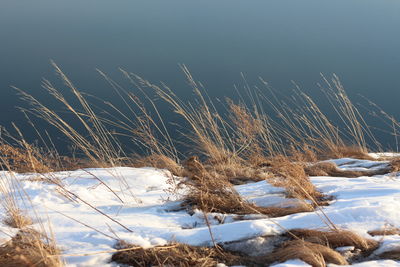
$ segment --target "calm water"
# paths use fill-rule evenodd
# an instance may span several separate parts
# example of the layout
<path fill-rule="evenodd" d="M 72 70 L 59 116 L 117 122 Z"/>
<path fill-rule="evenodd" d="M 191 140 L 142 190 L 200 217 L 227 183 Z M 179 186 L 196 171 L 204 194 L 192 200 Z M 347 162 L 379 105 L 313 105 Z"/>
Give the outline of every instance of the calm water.
<path fill-rule="evenodd" d="M 212 96 L 230 95 L 233 90 L 233 84 L 241 81 L 240 72 L 244 72 L 251 84 L 260 76 L 271 83 L 276 89 L 285 90 L 291 87 L 290 80 L 295 80 L 304 88 L 311 91 L 317 90 L 316 83 L 320 81 L 319 73 L 338 73 L 350 95 L 362 94 L 373 100 L 399 119 L 400 79 L 400 0 L 337 0 L 333 1 L 315 0 L 203 0 L 199 1 L 181 0 L 63 0 L 0 0 L 0 124 L 8 126 L 12 120 L 21 126 L 27 138 L 31 138 L 32 132 L 24 123 L 23 117 L 14 107 L 22 105 L 9 85 L 15 85 L 48 102 L 40 87 L 42 77 L 57 80 L 48 60 L 55 60 L 80 89 L 104 98 L 110 97 L 110 89 L 94 70 L 98 68 L 108 73 L 117 80 L 122 78 L 117 70 L 120 66 L 155 82 L 163 81 L 182 94 L 189 94 L 183 75 L 178 67 L 178 63 L 184 63 L 189 67 L 197 79 L 202 81 Z"/>

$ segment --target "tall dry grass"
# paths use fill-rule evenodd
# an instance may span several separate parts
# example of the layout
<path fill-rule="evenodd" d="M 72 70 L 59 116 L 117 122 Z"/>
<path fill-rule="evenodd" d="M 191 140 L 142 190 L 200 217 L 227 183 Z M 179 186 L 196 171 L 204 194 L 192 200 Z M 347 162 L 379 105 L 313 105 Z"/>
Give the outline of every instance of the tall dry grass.
<path fill-rule="evenodd" d="M 24 110 L 25 114 L 33 115 L 43 119 L 58 129 L 79 151 L 94 166 L 151 166 L 168 169 L 174 174 L 180 176 L 190 175 L 188 168 L 180 163 L 189 155 L 177 150 L 178 141 L 173 138 L 165 119 L 166 115 L 160 112 L 155 96 L 169 105 L 175 113 L 183 119 L 179 139 L 190 147 L 190 154 L 198 155 L 200 163 L 205 169 L 206 175 L 200 175 L 204 181 L 202 185 L 211 186 L 212 181 L 220 181 L 229 192 L 229 184 L 267 179 L 271 183 L 286 188 L 289 196 L 312 201 L 315 204 L 322 203 L 324 196 L 315 189 L 308 177 L 301 162 L 330 157 L 350 157 L 367 158 L 368 147 L 367 140 L 372 140 L 374 144 L 379 145 L 360 112 L 350 100 L 337 76 L 329 80 L 323 76 L 324 86 L 321 87 L 333 109 L 342 122 L 342 128 L 332 122 L 315 101 L 296 85 L 290 97 L 280 95 L 265 82 L 261 80 L 264 89 L 256 87 L 252 88 L 246 84 L 237 102 L 229 98 L 218 103 L 218 107 L 208 95 L 201 83 L 196 81 L 185 65 L 180 66 L 195 96 L 194 101 L 183 101 L 165 84 L 156 85 L 132 73 L 120 70 L 134 90 L 125 88 L 101 71 L 98 72 L 112 88 L 120 99 L 123 106 L 100 100 L 104 108 L 89 103 L 88 96 L 79 91 L 59 66 L 52 62 L 58 76 L 72 94 L 73 99 L 69 99 L 48 80 L 44 80 L 43 88 L 57 100 L 76 120 L 77 125 L 67 121 L 61 113 L 51 109 L 26 92 L 17 89 L 22 98 L 30 104 L 30 108 Z M 120 138 L 130 139 L 139 152 L 133 155 L 129 154 Z M 126 184 L 122 176 L 121 181 Z"/>
<path fill-rule="evenodd" d="M 240 214 L 255 213 L 267 214 L 272 217 L 313 210 L 324 201 L 325 196 L 317 191 L 309 179 L 303 163 L 327 158 L 344 157 L 368 158 L 367 152 L 371 147 L 380 148 L 379 144 L 361 113 L 351 101 L 336 75 L 330 80 L 324 77 L 321 87 L 334 112 L 340 120 L 341 124 L 335 124 L 315 101 L 296 85 L 290 97 L 281 95 L 261 79 L 262 87 L 251 88 L 246 83 L 238 100 L 227 98 L 217 104 L 207 94 L 201 83 L 196 81 L 185 65 L 181 67 L 195 96 L 192 101 L 183 101 L 165 84 L 156 85 L 132 73 L 120 70 L 133 89 L 126 89 L 103 72 L 99 73 L 119 97 L 123 106 L 99 99 L 102 107 L 90 103 L 89 97 L 77 88 L 57 64 L 51 63 L 65 87 L 72 93 L 72 100 L 65 96 L 62 89 L 56 87 L 48 80 L 44 80 L 42 86 L 76 121 L 70 122 L 63 113 L 50 108 L 25 91 L 15 88 L 30 107 L 23 109 L 28 119 L 32 115 L 44 120 L 57 129 L 76 149 L 85 159 L 85 165 L 95 167 L 136 166 L 149 166 L 168 169 L 175 175 L 188 177 L 186 184 L 190 189 L 186 199 L 191 206 L 199 207 L 206 212 L 236 213 Z M 0 143 L 0 153 L 3 164 L 10 170 L 46 173 L 56 170 L 55 166 L 65 166 L 66 161 L 55 151 L 52 157 L 57 164 L 50 165 L 46 154 L 25 141 L 18 128 L 17 148 L 6 142 Z M 262 208 L 243 200 L 234 190 L 232 184 L 265 179 L 274 185 L 284 187 L 289 197 L 305 200 L 305 204 L 298 207 L 286 208 Z M 322 267 L 327 261 L 342 264 L 347 263 L 332 250 L 305 242 L 294 241 L 283 250 L 274 256 L 301 249 L 301 256 Z M 68 198 L 84 203 L 127 231 L 133 231 L 107 214 L 103 213 L 82 198 L 69 191 L 57 179 L 48 179 L 58 186 L 59 192 Z M 167 124 L 166 115 L 159 110 L 159 99 L 170 106 L 175 114 L 179 115 L 183 122 L 175 133 L 170 132 L 172 127 Z M 16 224 L 22 227 L 24 217 L 15 201 L 19 196 L 9 195 L 4 203 Z M 125 149 L 126 145 L 122 140 L 128 138 L 138 152 L 132 155 Z M 185 143 L 189 148 L 189 152 L 181 151 L 177 148 L 179 143 Z M 197 155 L 198 164 L 187 164 L 192 154 Z M 323 213 L 321 217 L 330 228 L 336 228 Z M 398 124 L 391 120 L 396 138 Z M 127 184 L 123 177 L 116 177 L 123 183 Z M 3 193 L 7 196 L 5 188 Z"/>
<path fill-rule="evenodd" d="M 15 150 L 11 147 L 3 144 L 1 149 L 7 151 L 5 158 L 3 152 L 0 158 L 1 167 L 3 171 L 0 175 L 0 203 L 3 209 L 2 216 L 2 222 L 11 227 L 19 229 L 18 233 L 5 243 L 0 246 L 0 265 L 5 267 L 10 266 L 29 266 L 60 267 L 65 265 L 59 255 L 59 251 L 50 224 L 47 228 L 42 218 L 36 213 L 35 208 L 29 196 L 25 191 L 23 186 L 12 171 L 14 164 L 18 165 L 23 163 L 22 167 L 28 166 L 34 170 L 39 170 L 37 166 L 42 166 L 37 159 L 32 156 L 31 151 Z"/>
<path fill-rule="evenodd" d="M 201 159 L 210 164 L 243 165 L 251 166 L 278 155 L 290 156 L 294 159 L 312 161 L 322 158 L 351 156 L 368 158 L 367 154 L 370 145 L 376 148 L 380 146 L 361 113 L 351 101 L 336 75 L 330 81 L 323 76 L 324 85 L 320 85 L 328 100 L 324 102 L 324 111 L 328 102 L 342 124 L 334 124 L 315 101 L 296 85 L 290 97 L 281 95 L 261 79 L 262 87 L 251 88 L 246 84 L 237 101 L 227 98 L 217 104 L 207 94 L 201 83 L 196 81 L 185 65 L 181 66 L 195 97 L 192 101 L 183 101 L 165 84 L 156 85 L 132 73 L 120 70 L 132 88 L 125 88 L 101 71 L 98 72 L 112 88 L 121 101 L 119 105 L 106 101 L 100 100 L 101 107 L 89 103 L 88 96 L 82 93 L 56 64 L 52 62 L 58 76 L 72 94 L 73 99 L 69 99 L 48 80 L 44 80 L 42 86 L 50 94 L 71 114 L 76 118 L 74 123 L 64 119 L 63 114 L 49 108 L 31 95 L 21 90 L 17 89 L 22 98 L 30 104 L 30 108 L 24 109 L 26 113 L 43 119 L 58 129 L 79 151 L 83 155 L 97 166 L 112 166 L 134 164 L 138 165 L 143 164 L 143 158 L 147 157 L 149 164 L 179 169 L 173 162 L 180 164 L 187 156 L 187 150 L 179 151 L 176 145 L 184 143 L 188 146 L 191 154 L 199 155 Z M 183 119 L 183 125 L 178 128 L 167 124 L 166 115 L 159 110 L 160 100 L 169 105 L 175 113 Z M 126 144 L 120 140 L 128 137 L 137 151 L 136 156 L 132 156 L 125 148 Z M 171 129 L 176 132 L 170 133 Z"/>

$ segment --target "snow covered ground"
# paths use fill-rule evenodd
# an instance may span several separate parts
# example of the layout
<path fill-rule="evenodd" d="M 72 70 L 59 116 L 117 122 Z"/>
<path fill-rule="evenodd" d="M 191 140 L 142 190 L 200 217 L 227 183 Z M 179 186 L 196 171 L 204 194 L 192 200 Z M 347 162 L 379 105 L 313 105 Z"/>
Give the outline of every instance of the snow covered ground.
<path fill-rule="evenodd" d="M 199 211 L 191 216 L 184 210 L 180 210 L 179 194 L 170 193 L 172 177 L 168 171 L 149 168 L 132 168 L 120 167 L 109 169 L 91 169 L 54 173 L 52 177 L 61 179 L 66 189 L 74 194 L 67 197 L 57 193 L 55 185 L 34 180 L 38 174 L 10 174 L 5 172 L 0 173 L 2 181 L 8 181 L 7 177 L 14 175 L 29 198 L 25 198 L 25 206 L 31 217 L 36 219 L 37 226 L 40 219 L 46 227 L 51 226 L 68 266 L 117 266 L 109 261 L 112 253 L 104 253 L 85 256 L 74 256 L 73 254 L 93 253 L 113 249 L 117 239 L 121 239 L 145 247 L 165 244 L 172 241 L 182 242 L 194 245 L 211 245 L 209 230 L 205 223 L 204 214 Z M 338 227 L 356 232 L 363 236 L 381 241 L 377 254 L 400 245 L 400 235 L 369 237 L 368 231 L 382 228 L 388 225 L 400 227 L 400 178 L 396 173 L 378 176 L 353 178 L 331 177 L 311 177 L 312 181 L 320 191 L 335 197 L 330 206 L 323 207 L 324 212 Z M 277 235 L 283 231 L 281 226 L 287 229 L 300 228 L 327 229 L 322 212 L 312 212 L 300 213 L 272 219 L 259 215 L 249 216 L 244 220 L 235 220 L 235 215 L 208 214 L 212 224 L 211 229 L 215 240 L 220 243 L 250 239 L 260 236 Z M 276 205 L 287 206 L 298 200 L 286 199 L 282 188 L 274 187 L 264 181 L 259 182 L 236 186 L 237 191 L 245 198 L 262 206 Z M 348 170 L 365 170 L 387 166 L 387 162 L 347 159 L 333 161 L 341 168 Z M 384 260 L 359 263 L 355 266 L 400 266 L 400 262 Z M 5 225 L 0 225 L 0 239 L 6 240 L 17 231 Z M 299 260 L 292 260 L 276 266 L 309 266 Z M 100 213 L 105 213 L 116 221 L 110 219 Z"/>

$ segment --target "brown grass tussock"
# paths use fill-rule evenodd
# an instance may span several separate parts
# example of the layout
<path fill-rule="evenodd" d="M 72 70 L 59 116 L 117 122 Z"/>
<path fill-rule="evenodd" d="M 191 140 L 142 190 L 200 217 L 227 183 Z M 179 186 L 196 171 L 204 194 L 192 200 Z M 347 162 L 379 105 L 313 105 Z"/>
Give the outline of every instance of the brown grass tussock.
<path fill-rule="evenodd" d="M 223 263 L 229 265 L 239 265 L 256 266 L 251 260 L 238 254 L 233 254 L 220 248 L 210 247 L 201 247 L 191 246 L 184 244 L 172 244 L 164 246 L 159 246 L 146 249 L 128 244 L 124 244 L 123 248 L 132 248 L 132 250 L 117 252 L 112 256 L 112 261 L 133 266 L 141 266 L 145 267 L 150 266 L 180 266 L 184 267 L 195 266 L 201 266 L 208 267 L 215 266 L 219 263 Z"/>
<path fill-rule="evenodd" d="M 376 249 L 380 245 L 377 241 L 370 239 L 366 239 L 355 233 L 349 231 L 343 230 L 322 231 L 307 229 L 294 229 L 290 231 L 290 236 L 294 235 L 299 238 L 305 241 L 331 247 L 332 248 L 347 246 L 352 246 L 365 252 L 370 252 Z"/>
<path fill-rule="evenodd" d="M 59 267 L 63 266 L 61 259 L 57 256 L 60 252 L 54 245 L 39 233 L 31 229 L 26 229 L 18 232 L 11 240 L 0 246 L 0 266 L 5 267 Z"/>
<path fill-rule="evenodd" d="M 348 265 L 348 263 L 342 255 L 330 248 L 319 244 L 316 244 L 301 240 L 294 240 L 286 242 L 282 247 L 280 247 L 270 254 L 264 257 L 265 262 L 271 264 L 275 262 L 284 262 L 288 260 L 295 259 L 299 259 L 315 267 L 325 267 L 327 263 L 331 263 L 339 265 Z"/>

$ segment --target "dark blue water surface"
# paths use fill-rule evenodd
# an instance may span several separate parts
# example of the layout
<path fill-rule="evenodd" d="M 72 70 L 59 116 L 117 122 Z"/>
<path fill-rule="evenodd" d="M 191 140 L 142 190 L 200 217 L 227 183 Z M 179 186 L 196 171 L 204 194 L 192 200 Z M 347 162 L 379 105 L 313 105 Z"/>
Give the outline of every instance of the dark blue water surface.
<path fill-rule="evenodd" d="M 188 66 L 197 79 L 201 80 L 212 96 L 232 95 L 233 84 L 241 82 L 240 72 L 244 72 L 250 84 L 256 83 L 258 76 L 262 77 L 278 90 L 288 90 L 293 79 L 311 93 L 317 89 L 316 83 L 320 81 L 320 71 L 326 74 L 337 73 L 351 96 L 362 94 L 385 108 L 387 112 L 400 118 L 399 100 L 400 96 L 400 0 L 337 0 L 333 1 L 315 0 L 178 0 L 0 0 L 0 124 L 9 127 L 12 120 L 21 126 L 28 138 L 34 135 L 24 122 L 24 118 L 14 107 L 23 105 L 10 87 L 14 85 L 29 92 L 51 105 L 51 101 L 40 88 L 41 79 L 45 77 L 55 81 L 54 71 L 49 63 L 50 58 L 59 64 L 80 89 L 100 97 L 112 100 L 110 88 L 95 71 L 95 67 L 101 69 L 117 80 L 123 78 L 118 71 L 119 67 L 138 74 L 154 82 L 163 81 L 180 94 L 190 94 L 178 64 L 183 63 Z"/>

